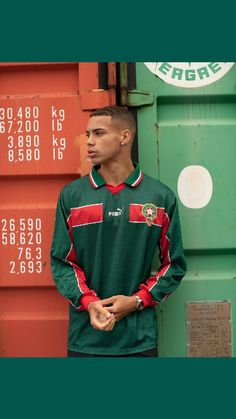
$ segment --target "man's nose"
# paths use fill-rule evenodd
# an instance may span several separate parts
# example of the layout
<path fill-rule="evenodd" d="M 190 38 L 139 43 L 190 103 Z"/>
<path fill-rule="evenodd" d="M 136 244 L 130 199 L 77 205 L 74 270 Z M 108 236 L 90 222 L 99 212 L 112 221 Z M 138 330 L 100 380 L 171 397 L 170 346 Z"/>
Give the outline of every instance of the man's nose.
<path fill-rule="evenodd" d="M 93 145 L 95 145 L 95 140 L 93 135 L 91 134 L 87 137 L 87 141 L 86 142 L 88 146 Z"/>

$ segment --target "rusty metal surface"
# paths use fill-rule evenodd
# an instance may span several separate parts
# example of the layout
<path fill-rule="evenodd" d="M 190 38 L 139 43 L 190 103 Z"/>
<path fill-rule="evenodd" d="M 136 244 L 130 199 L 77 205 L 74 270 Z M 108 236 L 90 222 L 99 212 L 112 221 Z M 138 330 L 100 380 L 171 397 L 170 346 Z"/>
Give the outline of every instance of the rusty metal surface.
<path fill-rule="evenodd" d="M 88 172 L 91 166 L 85 161 L 86 149 L 86 140 L 85 131 L 90 109 L 115 103 L 115 65 L 109 62 L 109 90 L 100 90 L 98 82 L 98 63 L 0 63 L 0 186 L 1 190 L 0 209 L 0 357 L 37 356 L 66 356 L 66 349 L 68 314 L 68 305 L 56 290 L 51 276 L 49 255 L 53 230 L 56 204 L 60 189 L 68 182 Z"/>

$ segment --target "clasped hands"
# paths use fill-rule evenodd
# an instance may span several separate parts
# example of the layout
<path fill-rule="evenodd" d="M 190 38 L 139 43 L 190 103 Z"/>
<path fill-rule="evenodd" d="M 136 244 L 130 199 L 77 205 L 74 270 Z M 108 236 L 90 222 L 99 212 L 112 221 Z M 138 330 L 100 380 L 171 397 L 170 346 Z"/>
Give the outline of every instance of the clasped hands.
<path fill-rule="evenodd" d="M 136 310 L 136 300 L 135 296 L 116 295 L 109 298 L 89 303 L 88 307 L 88 311 L 90 316 L 90 322 L 93 328 L 98 330 L 109 331 L 113 330 L 116 322 L 120 320 L 131 312 Z"/>

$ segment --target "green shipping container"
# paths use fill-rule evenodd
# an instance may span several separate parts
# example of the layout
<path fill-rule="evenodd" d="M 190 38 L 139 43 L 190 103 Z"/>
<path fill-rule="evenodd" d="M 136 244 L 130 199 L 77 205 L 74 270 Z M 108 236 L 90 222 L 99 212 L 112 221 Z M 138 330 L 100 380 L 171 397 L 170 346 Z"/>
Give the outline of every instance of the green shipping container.
<path fill-rule="evenodd" d="M 188 272 L 181 285 L 169 299 L 157 308 L 159 337 L 158 344 L 160 357 L 230 357 L 236 355 L 236 162 L 236 65 L 232 63 L 148 63 L 124 64 L 120 63 L 121 85 L 121 102 L 137 112 L 138 130 L 138 154 L 140 164 L 144 172 L 160 180 L 172 188 L 178 198 L 184 246 L 188 265 Z"/>

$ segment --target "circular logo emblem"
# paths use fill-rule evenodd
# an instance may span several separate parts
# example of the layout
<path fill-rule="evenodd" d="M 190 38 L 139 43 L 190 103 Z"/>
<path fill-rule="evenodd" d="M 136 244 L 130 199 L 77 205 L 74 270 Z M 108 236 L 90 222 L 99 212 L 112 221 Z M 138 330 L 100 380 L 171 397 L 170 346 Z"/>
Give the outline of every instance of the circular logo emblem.
<path fill-rule="evenodd" d="M 142 209 L 142 213 L 146 220 L 148 226 L 151 226 L 154 219 L 156 218 L 157 214 L 157 208 L 154 204 L 150 203 L 146 203 L 148 204 L 143 205 Z"/>
<path fill-rule="evenodd" d="M 161 62 L 151 63 L 145 62 L 146 67 L 154 74 L 160 78 L 167 83 L 177 87 L 192 88 L 196 88 L 208 85 L 218 80 L 222 77 L 231 69 L 235 62 L 179 62 L 181 63 L 173 62 Z"/>
<path fill-rule="evenodd" d="M 177 185 L 179 198 L 184 206 L 188 208 L 194 209 L 198 209 L 207 206 L 211 199 L 213 191 L 213 183 L 212 178 L 208 170 L 204 166 L 198 165 L 191 165 L 184 168 L 181 172 L 179 176 Z"/>

